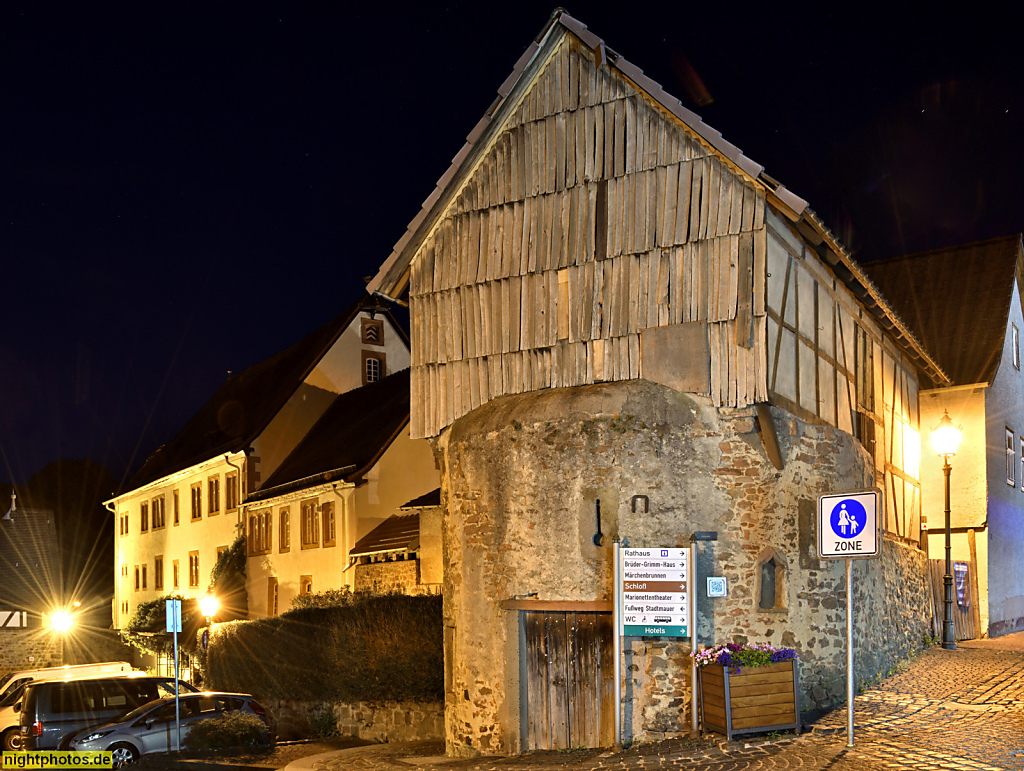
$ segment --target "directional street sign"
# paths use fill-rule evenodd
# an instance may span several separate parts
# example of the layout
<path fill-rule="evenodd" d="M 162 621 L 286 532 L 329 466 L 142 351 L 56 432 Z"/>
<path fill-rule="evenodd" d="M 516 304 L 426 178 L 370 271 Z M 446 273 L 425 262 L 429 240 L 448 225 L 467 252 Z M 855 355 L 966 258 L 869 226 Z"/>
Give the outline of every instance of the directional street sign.
<path fill-rule="evenodd" d="M 880 554 L 882 540 L 880 532 L 881 490 L 874 490 L 821 495 L 818 499 L 818 555 L 822 559 L 877 558 Z"/>
<path fill-rule="evenodd" d="M 659 636 L 688 637 L 688 548 L 623 548 L 622 552 L 622 636 Z"/>
<path fill-rule="evenodd" d="M 168 599 L 165 601 L 166 609 L 166 630 L 168 633 L 175 632 L 179 633 L 182 631 L 181 610 L 181 599 Z"/>

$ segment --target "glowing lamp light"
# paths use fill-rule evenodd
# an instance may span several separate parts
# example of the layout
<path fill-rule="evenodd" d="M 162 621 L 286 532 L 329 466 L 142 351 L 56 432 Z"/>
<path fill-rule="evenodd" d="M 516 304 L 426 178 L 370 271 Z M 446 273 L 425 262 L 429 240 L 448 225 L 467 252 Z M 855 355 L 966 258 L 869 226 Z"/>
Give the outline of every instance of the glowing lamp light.
<path fill-rule="evenodd" d="M 219 601 L 215 596 L 207 595 L 200 599 L 199 603 L 201 612 L 206 618 L 211 619 L 215 616 L 219 607 Z"/>
<path fill-rule="evenodd" d="M 946 410 L 937 427 L 932 430 L 931 441 L 934 449 L 939 456 L 946 457 L 955 455 L 961 440 L 961 427 L 954 425 Z"/>
<path fill-rule="evenodd" d="M 70 631 L 74 623 L 73 616 L 65 610 L 58 610 L 51 615 L 50 619 L 51 627 L 57 632 L 62 633 L 66 633 Z"/>

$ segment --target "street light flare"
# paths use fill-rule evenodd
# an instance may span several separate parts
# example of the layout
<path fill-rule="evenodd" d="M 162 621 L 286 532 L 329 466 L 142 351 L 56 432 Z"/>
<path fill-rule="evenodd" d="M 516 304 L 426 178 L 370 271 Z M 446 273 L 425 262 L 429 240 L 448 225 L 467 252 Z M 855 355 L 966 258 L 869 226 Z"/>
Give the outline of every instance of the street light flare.
<path fill-rule="evenodd" d="M 74 621 L 73 617 L 67 610 L 58 610 L 52 614 L 50 618 L 51 626 L 54 630 L 60 633 L 66 633 L 72 628 Z"/>
<path fill-rule="evenodd" d="M 202 614 L 209 619 L 212 619 L 216 614 L 219 607 L 219 601 L 215 596 L 207 595 L 198 600 Z"/>

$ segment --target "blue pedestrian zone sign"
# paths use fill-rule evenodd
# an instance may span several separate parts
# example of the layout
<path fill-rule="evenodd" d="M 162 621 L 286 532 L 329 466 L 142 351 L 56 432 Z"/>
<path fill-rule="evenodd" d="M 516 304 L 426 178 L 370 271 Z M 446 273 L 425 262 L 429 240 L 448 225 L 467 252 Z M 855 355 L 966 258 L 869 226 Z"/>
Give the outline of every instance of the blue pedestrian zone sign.
<path fill-rule="evenodd" d="M 881 508 L 881 490 L 859 491 L 821 495 L 818 499 L 818 555 L 822 559 L 873 558 L 880 556 L 881 544 L 880 522 Z"/>

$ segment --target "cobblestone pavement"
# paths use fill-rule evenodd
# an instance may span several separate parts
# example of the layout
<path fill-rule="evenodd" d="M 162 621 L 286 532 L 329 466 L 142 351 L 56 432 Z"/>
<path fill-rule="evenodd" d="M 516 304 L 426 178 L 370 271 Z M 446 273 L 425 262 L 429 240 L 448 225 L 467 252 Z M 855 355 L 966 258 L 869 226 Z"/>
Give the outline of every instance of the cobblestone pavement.
<path fill-rule="evenodd" d="M 465 759 L 444 759 L 442 743 L 408 743 L 359 748 L 307 759 L 304 767 L 313 771 L 622 771 L 693 769 L 712 771 L 768 771 L 776 769 L 799 769 L 829 771 L 871 771 L 882 769 L 993 771 L 1024 771 L 1024 632 L 992 640 L 964 642 L 955 652 L 932 647 L 918 655 L 904 670 L 855 698 L 855 747 L 847 748 L 845 706 L 818 719 L 806 734 L 774 741 L 725 742 L 720 736 L 695 740 L 675 740 L 639 745 L 624 751 L 584 750 L 568 752 L 534 752 L 518 756 Z"/>

